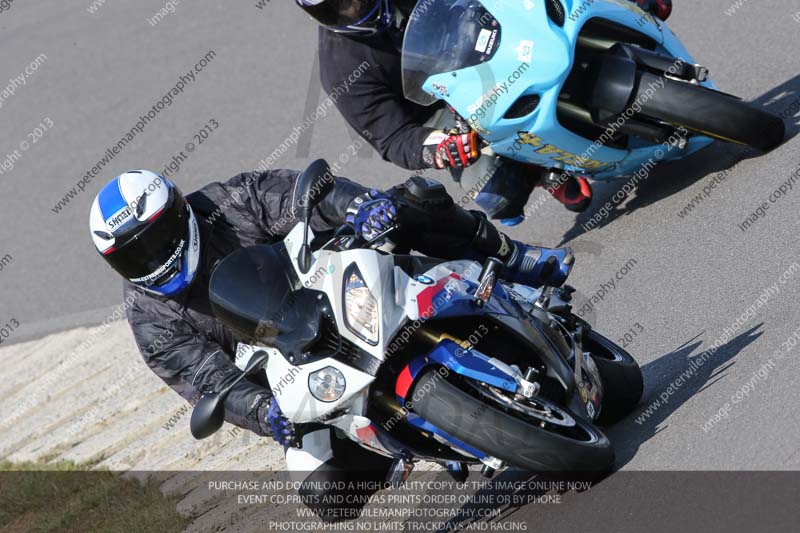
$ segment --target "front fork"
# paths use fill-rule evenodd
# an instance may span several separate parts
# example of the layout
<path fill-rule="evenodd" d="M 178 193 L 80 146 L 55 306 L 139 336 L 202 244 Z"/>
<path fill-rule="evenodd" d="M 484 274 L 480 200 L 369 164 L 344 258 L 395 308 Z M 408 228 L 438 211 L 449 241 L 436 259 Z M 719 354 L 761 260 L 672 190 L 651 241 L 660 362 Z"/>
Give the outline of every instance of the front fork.
<path fill-rule="evenodd" d="M 654 143 L 670 142 L 676 132 L 674 126 L 654 117 L 647 117 L 646 104 L 650 97 L 645 98 L 651 89 L 644 84 L 641 77 L 646 74 L 665 77 L 698 85 L 708 80 L 708 69 L 703 66 L 690 63 L 681 59 L 651 51 L 644 48 L 622 43 L 617 43 L 595 58 L 590 68 L 591 75 L 588 84 L 591 88 L 587 102 L 592 122 L 602 127 L 607 127 L 624 116 L 625 120 L 616 129 L 621 133 L 643 138 Z M 675 146 L 681 149 L 685 148 L 686 140 L 683 136 L 678 136 Z M 636 111 L 632 115 L 628 114 L 631 110 Z M 638 109 L 634 108 L 635 103 L 639 105 Z"/>
<path fill-rule="evenodd" d="M 551 287 L 544 287 L 538 296 L 533 302 L 527 300 L 528 305 L 532 304 L 547 312 L 551 319 L 550 327 L 559 328 L 572 347 L 568 361 L 571 365 L 575 383 L 583 405 L 590 420 L 596 420 L 600 413 L 603 394 L 603 385 L 596 365 L 589 352 L 584 351 L 583 342 L 591 328 L 590 324 L 572 313 L 572 294 L 576 291 L 573 287 L 566 285 L 558 290 Z"/>
<path fill-rule="evenodd" d="M 547 311 L 557 320 L 563 319 L 563 324 L 559 322 L 572 340 L 573 352 L 572 356 L 573 372 L 580 396 L 587 413 L 592 420 L 596 420 L 600 413 L 603 394 L 603 386 L 598 369 L 590 353 L 585 351 L 583 347 L 583 342 L 592 326 L 571 312 L 572 308 L 570 303 L 575 289 L 570 286 L 566 286 L 554 301 L 551 295 L 548 301 Z"/>

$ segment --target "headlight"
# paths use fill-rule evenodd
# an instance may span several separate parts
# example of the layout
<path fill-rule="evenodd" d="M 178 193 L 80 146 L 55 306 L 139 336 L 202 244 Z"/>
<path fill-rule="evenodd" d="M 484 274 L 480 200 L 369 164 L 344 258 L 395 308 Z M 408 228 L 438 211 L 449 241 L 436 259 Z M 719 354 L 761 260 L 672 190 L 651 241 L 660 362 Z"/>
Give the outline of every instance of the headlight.
<path fill-rule="evenodd" d="M 333 402 L 342 397 L 346 387 L 346 381 L 342 372 L 335 368 L 329 366 L 310 374 L 308 380 L 309 392 L 318 400 L 324 402 Z"/>
<path fill-rule="evenodd" d="M 379 324 L 378 305 L 357 268 L 353 265 L 345 275 L 344 289 L 345 309 L 345 320 L 347 328 L 360 338 L 373 345 L 377 345 L 379 336 Z"/>

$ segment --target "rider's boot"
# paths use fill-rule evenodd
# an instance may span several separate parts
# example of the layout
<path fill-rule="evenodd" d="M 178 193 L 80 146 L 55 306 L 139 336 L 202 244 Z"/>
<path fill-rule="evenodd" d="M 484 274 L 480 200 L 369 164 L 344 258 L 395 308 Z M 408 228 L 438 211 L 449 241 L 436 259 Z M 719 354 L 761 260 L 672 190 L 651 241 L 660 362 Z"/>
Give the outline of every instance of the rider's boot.
<path fill-rule="evenodd" d="M 665 22 L 672 12 L 672 0 L 635 0 L 637 4 L 640 8 Z"/>
<path fill-rule="evenodd" d="M 592 191 L 591 186 L 586 178 L 564 173 L 562 174 L 551 172 L 544 178 L 539 186 L 544 187 L 552 196 L 569 210 L 578 213 L 585 211 L 590 205 L 592 198 Z"/>
<path fill-rule="evenodd" d="M 524 244 L 513 240 L 515 247 L 510 258 L 506 262 L 506 267 L 499 276 L 504 280 L 537 288 L 544 285 L 558 287 L 566 282 L 574 263 L 574 253 L 570 247 L 553 249 Z"/>

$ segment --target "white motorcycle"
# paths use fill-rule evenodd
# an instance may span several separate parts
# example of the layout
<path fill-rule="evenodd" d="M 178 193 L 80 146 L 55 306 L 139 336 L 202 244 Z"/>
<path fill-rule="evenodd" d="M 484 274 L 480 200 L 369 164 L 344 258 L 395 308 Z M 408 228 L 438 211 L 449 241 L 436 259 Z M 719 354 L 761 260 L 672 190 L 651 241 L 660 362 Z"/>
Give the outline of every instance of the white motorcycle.
<path fill-rule="evenodd" d="M 221 321 L 257 347 L 236 360 L 245 375 L 264 370 L 283 414 L 294 424 L 326 424 L 369 450 L 396 459 L 394 472 L 409 472 L 416 460 L 440 462 L 454 475 L 465 475 L 466 464 L 483 463 L 482 473 L 490 477 L 498 468 L 509 466 L 535 471 L 606 471 L 614 462 L 613 447 L 595 424 L 610 424 L 629 414 L 641 398 L 643 383 L 639 367 L 630 355 L 571 312 L 571 287 L 535 289 L 497 279 L 502 262 L 490 258 L 483 265 L 469 260 L 447 261 L 421 256 L 392 254 L 380 249 L 392 229 L 368 242 L 343 228 L 321 248 L 311 252 L 310 213 L 334 185 L 327 163 L 318 159 L 299 178 L 296 197 L 301 220 L 281 243 L 243 248 L 224 258 L 213 271 L 209 290 L 214 311 Z M 223 424 L 224 400 L 233 385 L 202 397 L 192 413 L 191 428 L 195 438 L 207 438 Z"/>

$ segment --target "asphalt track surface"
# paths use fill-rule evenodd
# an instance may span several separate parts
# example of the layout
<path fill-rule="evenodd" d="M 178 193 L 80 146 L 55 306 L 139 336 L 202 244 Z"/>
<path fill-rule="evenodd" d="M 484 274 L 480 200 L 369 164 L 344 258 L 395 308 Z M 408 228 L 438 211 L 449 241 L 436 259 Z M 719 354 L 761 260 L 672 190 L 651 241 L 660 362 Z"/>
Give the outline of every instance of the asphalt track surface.
<path fill-rule="evenodd" d="M 792 337 L 799 328 L 800 271 L 798 209 L 800 182 L 774 203 L 768 197 L 799 170 L 800 92 L 800 17 L 796 1 L 776 0 L 769 3 L 677 0 L 671 25 L 721 88 L 784 116 L 788 131 L 786 144 L 765 156 L 720 143 L 685 161 L 661 166 L 591 231 L 582 228 L 617 191 L 623 182 L 596 185 L 593 209 L 578 217 L 548 200 L 523 224 L 509 231 L 516 238 L 547 245 L 570 244 L 579 260 L 571 281 L 586 297 L 605 292 L 592 311 L 596 327 L 615 340 L 631 332 L 630 350 L 643 366 L 646 391 L 640 415 L 657 399 L 662 402 L 644 418 L 632 417 L 611 431 L 621 468 L 637 470 L 796 469 L 800 468 L 800 419 L 796 415 L 800 369 Z M 316 29 L 290 2 L 183 2 L 153 27 L 147 20 L 166 4 L 159 0 L 95 2 L 96 13 L 89 13 L 90 1 L 16 2 L 0 11 L 0 90 L 34 61 L 39 66 L 0 106 L 0 163 L 16 150 L 21 154 L 0 175 L 0 322 L 19 321 L 16 340 L 100 320 L 120 299 L 120 282 L 96 255 L 88 235 L 88 210 L 94 194 L 110 176 L 130 168 L 163 169 L 181 150 L 188 155 L 173 177 L 186 192 L 259 165 L 322 100 L 316 69 Z M 373 186 L 390 186 L 409 175 L 365 148 L 350 156 L 354 138 L 333 108 L 281 155 L 275 167 L 302 168 L 313 156 L 344 161 L 343 174 Z M 205 57 L 209 64 L 88 185 L 57 213 L 52 208 L 156 102 Z M 766 213 L 745 232 L 738 226 L 765 201 Z M 201 145 L 193 137 L 213 120 L 220 124 Z M 24 150 L 19 147 L 37 127 L 48 130 Z M 735 4 L 742 4 L 732 16 L 725 13 Z M 679 214 L 695 198 L 694 210 Z"/>

